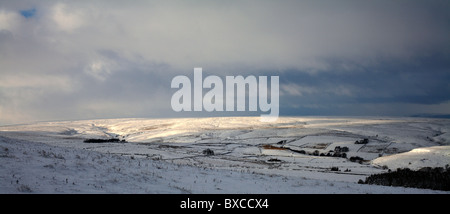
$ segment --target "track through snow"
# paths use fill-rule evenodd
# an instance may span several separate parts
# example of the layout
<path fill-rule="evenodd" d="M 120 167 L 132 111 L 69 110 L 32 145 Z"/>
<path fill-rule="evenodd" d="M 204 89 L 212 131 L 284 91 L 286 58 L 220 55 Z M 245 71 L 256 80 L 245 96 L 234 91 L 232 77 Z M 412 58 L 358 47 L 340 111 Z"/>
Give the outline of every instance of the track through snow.
<path fill-rule="evenodd" d="M 404 157 L 412 158 L 416 153 L 421 155 L 419 160 L 427 159 L 432 161 L 422 161 L 420 166 L 443 167 L 450 162 L 448 133 L 450 125 L 450 120 L 410 118 L 385 118 L 381 119 L 365 118 L 281 118 L 275 123 L 261 123 L 257 117 L 220 118 L 152 119 L 123 119 L 50 122 L 0 127 L 0 193 L 205 193 L 449 193 L 447 192 L 408 188 L 356 184 L 371 174 L 385 172 L 390 168 L 400 166 L 419 166 L 406 163 Z M 86 138 L 124 138 L 128 143 L 82 143 Z M 347 158 L 324 156 L 338 146 L 348 148 Z M 365 159 L 361 163 L 348 160 L 354 155 Z M 369 139 L 369 144 L 355 144 L 355 140 Z M 203 153 L 205 149 L 213 150 L 213 156 Z M 434 152 L 417 152 L 428 150 L 430 146 Z M 316 151 L 323 156 L 313 155 Z"/>

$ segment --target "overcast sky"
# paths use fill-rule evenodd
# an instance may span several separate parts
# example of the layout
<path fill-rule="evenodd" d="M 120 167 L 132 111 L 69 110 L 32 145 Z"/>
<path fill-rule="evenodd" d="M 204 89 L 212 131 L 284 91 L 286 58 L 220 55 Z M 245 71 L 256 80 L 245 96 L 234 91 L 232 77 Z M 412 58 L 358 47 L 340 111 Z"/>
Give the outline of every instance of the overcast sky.
<path fill-rule="evenodd" d="M 38 121 L 130 117 L 176 117 L 189 115 L 173 111 L 170 104 L 171 96 L 176 90 L 170 88 L 171 79 L 179 74 L 192 77 L 194 67 L 203 67 L 204 76 L 215 74 L 224 80 L 227 75 L 280 76 L 280 115 L 407 116 L 421 114 L 450 114 L 450 1 L 430 0 L 324 1 L 116 1 L 109 0 L 85 1 L 12 1 L 0 0 L 0 125 Z M 224 113 L 194 114 L 194 116 L 215 116 L 228 115 Z"/>

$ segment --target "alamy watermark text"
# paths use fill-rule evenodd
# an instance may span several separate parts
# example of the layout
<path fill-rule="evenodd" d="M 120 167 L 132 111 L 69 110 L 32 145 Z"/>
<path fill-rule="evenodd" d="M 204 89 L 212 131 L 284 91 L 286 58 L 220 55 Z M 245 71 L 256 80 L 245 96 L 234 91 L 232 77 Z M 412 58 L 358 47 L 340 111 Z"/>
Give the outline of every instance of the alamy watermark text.
<path fill-rule="evenodd" d="M 202 68 L 194 68 L 194 76 L 193 87 L 190 80 L 187 76 L 181 75 L 172 78 L 171 87 L 180 89 L 174 93 L 171 100 L 172 109 L 177 112 L 184 111 L 192 111 L 192 106 L 194 111 L 225 111 L 229 112 L 236 111 L 246 111 L 246 102 L 248 94 L 248 111 L 258 111 L 258 103 L 259 105 L 259 110 L 263 112 L 271 112 L 267 114 L 261 114 L 260 120 L 264 122 L 270 122 L 278 120 L 279 110 L 279 76 L 270 76 L 270 95 L 268 92 L 268 80 L 267 76 L 259 76 L 258 78 L 252 75 L 246 77 L 240 76 L 226 76 L 225 81 L 225 89 L 222 79 L 218 76 L 211 75 L 203 79 Z M 211 89 L 204 94 L 203 89 Z M 246 86 L 248 86 L 248 93 L 246 93 Z M 192 93 L 193 95 L 193 106 L 192 103 Z"/>

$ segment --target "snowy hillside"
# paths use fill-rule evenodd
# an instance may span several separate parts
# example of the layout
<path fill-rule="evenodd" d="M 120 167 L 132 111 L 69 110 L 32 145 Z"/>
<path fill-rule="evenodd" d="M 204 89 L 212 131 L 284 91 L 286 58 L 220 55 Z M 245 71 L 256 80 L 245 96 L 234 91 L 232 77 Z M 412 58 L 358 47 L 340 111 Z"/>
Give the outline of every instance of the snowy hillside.
<path fill-rule="evenodd" d="M 423 147 L 411 150 L 412 151 L 407 152 L 378 158 L 372 161 L 372 164 L 380 166 L 386 166 L 392 169 L 403 168 L 408 168 L 414 170 L 418 170 L 425 167 L 441 167 L 446 168 L 450 167 L 450 163 L 449 159 L 450 155 L 450 146 L 435 146 L 433 147 Z"/>
<path fill-rule="evenodd" d="M 220 118 L 150 119 L 123 119 L 47 122 L 0 127 L 0 193 L 28 192 L 39 193 L 202 193 L 433 193 L 446 192 L 420 189 L 356 184 L 359 180 L 376 173 L 386 172 L 390 169 L 407 167 L 414 169 L 425 167 L 447 167 L 450 163 L 450 120 L 414 118 L 335 118 L 291 117 L 281 118 L 275 123 L 261 123 L 258 117 L 224 117 Z M 108 139 L 117 138 L 118 142 L 84 143 L 85 139 Z"/>

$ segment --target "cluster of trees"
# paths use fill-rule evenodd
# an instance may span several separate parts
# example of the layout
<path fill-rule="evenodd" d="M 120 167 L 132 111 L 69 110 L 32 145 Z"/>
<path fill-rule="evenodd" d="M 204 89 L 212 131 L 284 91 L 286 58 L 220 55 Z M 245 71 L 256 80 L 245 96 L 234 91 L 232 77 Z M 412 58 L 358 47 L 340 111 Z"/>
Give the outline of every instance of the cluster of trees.
<path fill-rule="evenodd" d="M 336 157 L 347 158 L 347 153 L 345 153 L 349 151 L 349 148 L 344 146 L 344 147 L 337 146 L 333 149 L 335 150 L 331 150 L 327 153 L 320 153 L 319 150 L 316 150 L 311 153 L 312 152 L 307 152 L 304 150 L 295 150 L 287 148 L 289 150 L 302 154 L 312 155 L 315 156 L 319 156 Z M 363 163 L 364 159 L 358 156 L 353 156 L 348 159 L 353 162 L 357 162 L 361 164 Z"/>
<path fill-rule="evenodd" d="M 360 180 L 358 183 L 367 184 L 372 184 L 388 186 L 398 186 L 418 188 L 428 189 L 450 191 L 450 169 L 445 169 L 441 167 L 435 168 L 426 167 L 416 171 L 411 170 L 407 168 L 403 169 L 399 169 L 385 173 L 371 175 L 365 179 L 365 181 Z"/>
<path fill-rule="evenodd" d="M 317 156 L 337 157 L 346 158 L 353 162 L 357 162 L 361 164 L 364 162 L 364 159 L 358 156 L 353 156 L 349 158 L 347 157 L 347 153 L 350 149 L 349 148 L 345 146 L 341 147 L 342 146 L 337 146 L 333 149 L 335 150 L 330 150 L 327 152 L 320 152 L 319 150 L 315 150 L 312 152 L 307 152 L 304 150 L 297 150 L 287 147 L 277 147 L 270 145 L 263 145 L 263 148 L 268 149 L 273 149 L 288 150 L 302 154 Z M 369 139 L 368 138 L 364 138 L 364 139 L 355 141 L 355 144 L 365 144 L 369 143 Z M 283 145 L 286 144 L 287 140 L 283 140 L 276 143 L 279 145 Z"/>
<path fill-rule="evenodd" d="M 364 160 L 364 159 L 358 156 L 353 156 L 348 159 L 352 162 L 357 162 L 361 164 Z"/>
<path fill-rule="evenodd" d="M 208 148 L 208 149 L 203 150 L 202 153 L 205 155 L 209 156 L 210 155 L 214 155 L 214 151 Z"/>
<path fill-rule="evenodd" d="M 364 138 L 363 140 L 355 141 L 355 144 L 365 144 L 369 143 L 369 142 L 368 138 Z"/>
<path fill-rule="evenodd" d="M 342 147 L 338 146 L 333 150 L 331 150 L 327 153 L 320 153 L 319 150 L 316 150 L 311 153 L 308 153 L 308 155 L 319 156 L 338 157 L 347 158 L 347 154 L 344 152 L 348 152 L 349 150 L 349 148 L 347 147 Z M 307 153 L 303 150 L 299 150 L 301 151 L 295 151 L 305 155 Z"/>
<path fill-rule="evenodd" d="M 328 156 L 338 157 L 347 158 L 347 156 L 346 152 L 350 151 L 349 150 L 349 148 L 344 146 L 345 147 L 336 146 L 334 150 L 335 151 L 330 151 L 327 153 L 327 157 Z"/>

